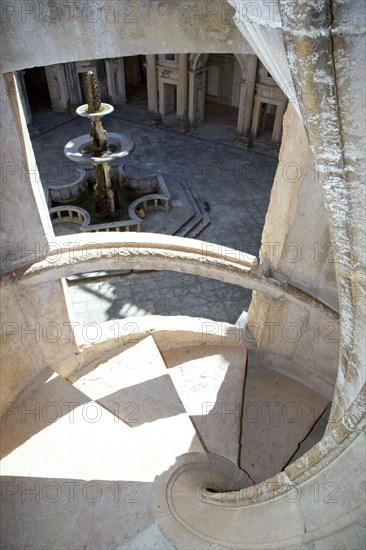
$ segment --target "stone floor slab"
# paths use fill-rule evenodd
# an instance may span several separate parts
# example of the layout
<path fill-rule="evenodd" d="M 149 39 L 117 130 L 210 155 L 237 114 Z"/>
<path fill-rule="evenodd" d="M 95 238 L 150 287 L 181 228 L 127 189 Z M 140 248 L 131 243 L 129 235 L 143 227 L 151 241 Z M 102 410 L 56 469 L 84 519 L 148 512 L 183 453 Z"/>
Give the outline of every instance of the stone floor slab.
<path fill-rule="evenodd" d="M 243 408 L 241 466 L 246 470 L 256 483 L 263 481 L 281 471 L 297 450 L 301 442 L 307 435 L 326 407 L 328 402 L 322 395 L 286 376 L 282 375 L 271 369 L 256 366 L 252 367 L 249 360 L 247 375 Z"/>
<path fill-rule="evenodd" d="M 220 455 L 238 464 L 239 452 L 239 444 L 241 433 L 240 427 L 246 363 L 246 353 L 245 349 L 222 346 L 200 346 L 193 348 L 187 348 L 165 352 L 164 358 L 169 369 L 169 373 L 178 392 L 186 410 L 190 416 L 207 451 Z"/>

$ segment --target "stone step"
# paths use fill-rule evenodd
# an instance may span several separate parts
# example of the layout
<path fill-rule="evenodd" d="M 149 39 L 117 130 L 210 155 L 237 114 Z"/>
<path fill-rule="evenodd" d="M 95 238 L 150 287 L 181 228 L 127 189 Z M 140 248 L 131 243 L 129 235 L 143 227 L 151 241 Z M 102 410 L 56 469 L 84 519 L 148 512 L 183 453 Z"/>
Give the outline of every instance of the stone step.
<path fill-rule="evenodd" d="M 202 346 L 188 347 L 164 352 L 164 359 L 175 387 L 186 410 L 195 426 L 203 445 L 208 452 L 217 454 L 237 464 L 240 450 L 242 398 L 243 396 L 247 356 L 245 347 L 234 347 L 222 345 L 200 345 Z"/>
<path fill-rule="evenodd" d="M 203 229 L 210 223 L 209 217 L 204 210 L 196 193 L 193 188 L 184 182 L 180 182 L 181 187 L 184 189 L 187 199 L 190 205 L 194 212 L 194 216 L 189 220 L 175 233 L 176 236 L 180 236 L 193 238 L 198 236 Z"/>
<path fill-rule="evenodd" d="M 3 475 L 57 478 L 113 480 L 118 479 L 152 482 L 155 477 L 175 463 L 176 457 L 187 452 L 204 452 L 195 432 L 194 428 L 179 399 L 169 376 L 165 373 L 144 373 L 140 363 L 146 350 L 151 351 L 151 346 L 143 345 L 134 354 L 135 364 L 117 360 L 113 366 L 111 361 L 85 376 L 73 385 L 48 369 L 42 372 L 19 400 L 7 406 L 2 424 L 1 470 Z M 116 372 L 117 366 L 125 372 L 128 383 Z M 144 368 L 148 369 L 154 364 L 145 358 Z M 87 393 L 78 389 L 77 385 L 84 388 Z"/>
<path fill-rule="evenodd" d="M 198 209 L 200 213 L 201 219 L 197 225 L 187 232 L 186 237 L 191 238 L 196 238 L 211 222 L 210 218 L 206 211 L 204 207 L 205 202 L 202 198 L 198 196 L 196 191 L 194 188 L 190 188 L 190 191 Z"/>
<path fill-rule="evenodd" d="M 265 368 L 256 362 L 254 350 L 249 355 L 243 410 L 241 448 L 241 467 L 245 469 L 256 483 L 260 482 L 275 475 L 283 469 L 296 452 L 299 446 L 328 405 L 328 401 L 325 397 L 304 385 L 270 368 Z"/>
<path fill-rule="evenodd" d="M 289 461 L 289 465 L 294 462 L 312 448 L 315 444 L 319 442 L 323 436 L 327 426 L 331 410 L 331 403 L 329 403 L 304 439 L 300 442 L 298 448 L 296 452 Z"/>
<path fill-rule="evenodd" d="M 187 200 L 185 200 L 181 207 L 174 207 L 168 212 L 158 211 L 154 212 L 154 211 L 147 213 L 146 217 L 143 222 L 142 228 L 143 232 L 156 233 L 171 235 L 175 234 L 183 226 L 195 217 L 195 213 L 193 209 L 189 204 Z"/>
<path fill-rule="evenodd" d="M 149 530 L 154 521 L 150 509 L 150 498 L 154 480 L 175 465 L 180 455 L 193 452 L 203 456 L 205 452 L 185 411 L 153 339 L 150 337 L 108 359 L 96 367 L 91 364 L 72 376 L 71 383 L 48 369 L 44 370 L 15 402 L 7 405 L 2 424 L 1 468 L 4 493 L 2 497 L 2 535 L 6 545 L 16 539 L 18 548 L 117 548 L 146 531 L 147 541 L 154 539 L 156 549 L 164 539 L 157 529 Z"/>
<path fill-rule="evenodd" d="M 9 405 L 2 421 L 1 469 L 2 475 L 1 530 L 4 547 L 13 548 L 16 540 L 16 548 L 117 548 L 153 523 L 149 506 L 153 482 L 157 473 L 163 472 L 174 462 L 167 452 L 168 443 L 160 440 L 156 431 L 133 429 L 99 404 L 88 397 L 61 377 L 46 369 L 34 381 L 31 387 L 17 400 Z M 186 439 L 184 429 L 182 435 L 186 448 L 190 447 L 191 439 Z"/>
<path fill-rule="evenodd" d="M 106 360 L 95 368 L 91 365 L 72 377 L 74 387 L 79 390 L 125 423 L 140 439 L 154 445 L 164 457 L 163 463 L 170 461 L 174 464 L 176 457 L 185 452 L 192 451 L 204 452 L 194 428 L 176 391 L 163 360 L 152 336 L 148 337 L 118 354 Z"/>

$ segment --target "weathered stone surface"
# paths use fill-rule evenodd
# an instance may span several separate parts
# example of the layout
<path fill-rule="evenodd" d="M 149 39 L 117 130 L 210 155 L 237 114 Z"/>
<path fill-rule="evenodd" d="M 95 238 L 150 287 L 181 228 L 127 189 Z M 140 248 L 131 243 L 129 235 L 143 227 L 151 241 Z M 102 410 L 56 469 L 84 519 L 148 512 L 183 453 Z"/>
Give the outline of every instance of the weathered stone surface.
<path fill-rule="evenodd" d="M 241 467 L 245 469 L 256 483 L 272 477 L 283 469 L 297 449 L 300 442 L 304 439 L 323 411 L 328 402 L 322 395 L 293 380 L 274 371 L 257 365 L 251 367 L 249 361 L 243 408 L 241 446 Z"/>
<path fill-rule="evenodd" d="M 19 392 L 25 388 L 36 374 L 46 367 L 59 372 L 65 377 L 79 366 L 78 355 L 79 349 L 74 336 L 72 321 L 69 316 L 66 290 L 64 280 L 45 282 L 41 286 L 26 290 L 15 284 L 5 286 L 1 288 L 1 373 L 0 398 L 3 403 L 13 401 Z"/>
<path fill-rule="evenodd" d="M 164 359 L 169 369 L 168 371 L 185 408 L 191 419 L 207 451 L 227 458 L 236 463 L 238 462 L 241 435 L 240 430 L 240 424 L 246 367 L 246 349 L 238 347 L 207 346 L 184 348 L 177 350 L 169 350 L 164 353 Z"/>
<path fill-rule="evenodd" d="M 156 1 L 142 0 L 136 2 L 103 0 L 91 6 L 85 4 L 78 6 L 60 2 L 49 7 L 40 3 L 33 9 L 29 6 L 17 4 L 8 4 L 2 19 L 3 31 L 6 35 L 3 44 L 3 71 L 12 71 L 30 67 L 77 60 L 110 58 L 143 53 L 163 53 L 184 51 L 199 52 L 233 52 L 252 53 L 252 49 L 233 23 L 234 10 L 225 2 L 219 2 L 213 6 L 193 0 Z M 14 39 L 21 34 L 24 40 Z M 104 37 L 99 40 L 94 39 L 98 36 Z M 48 47 L 44 48 L 46 42 Z"/>
<path fill-rule="evenodd" d="M 17 83 L 14 75 L 7 73 L 2 81 L 1 114 L 1 185 L 0 189 L 1 241 L 1 273 L 7 272 L 39 260 L 47 255 L 49 249 L 48 242 L 52 240 L 53 232 L 40 179 L 21 104 Z M 22 208 L 23 216 L 19 215 L 19 208 Z"/>
<path fill-rule="evenodd" d="M 357 400 L 364 382 L 365 287 L 364 228 L 364 154 L 365 148 L 364 105 L 360 106 L 360 92 L 364 90 L 364 2 L 307 0 L 294 3 L 286 0 L 273 4 L 275 15 L 248 20 L 245 2 L 235 0 L 236 22 L 266 66 L 290 97 L 296 88 L 296 97 L 317 168 L 332 244 L 339 247 L 339 258 L 335 265 L 341 318 L 339 366 L 334 407 L 339 409 L 340 417 L 317 446 L 275 478 L 276 497 L 260 488 L 251 488 L 250 499 L 229 493 L 227 503 L 214 504 L 223 497 L 214 493 L 204 506 L 199 501 L 196 513 L 192 512 L 199 496 L 195 486 L 179 500 L 180 522 L 168 508 L 159 512 L 167 539 L 170 531 L 176 547 L 204 548 L 221 547 L 243 548 L 318 547 L 361 546 L 360 529 L 364 491 L 361 484 L 364 450 L 358 419 L 364 411 L 364 402 Z M 84 59 L 110 57 L 137 53 L 182 52 L 184 32 L 184 51 L 239 51 L 247 45 L 230 23 L 224 24 L 220 10 L 219 21 L 197 19 L 196 2 L 174 3 L 175 11 L 168 2 L 139 2 L 143 15 L 137 26 L 124 24 L 126 5 L 134 7 L 135 3 L 121 4 L 123 19 L 108 21 L 100 18 L 112 5 L 101 1 L 96 12 L 57 12 L 62 5 L 51 3 L 56 12 L 44 14 L 45 3 L 35 3 L 36 12 L 20 11 L 32 7 L 27 3 L 4 3 L 4 72 L 28 67 Z M 99 479 L 104 491 L 124 475 L 122 465 L 115 457 L 124 456 L 127 475 L 122 481 L 146 483 L 141 491 L 147 498 L 159 451 L 144 433 L 144 449 L 150 448 L 144 463 L 144 478 L 137 466 L 141 457 L 141 445 L 128 436 L 132 430 L 94 402 L 95 412 L 104 414 L 105 422 L 86 425 L 80 410 L 76 411 L 78 430 L 64 417 L 38 432 L 38 425 L 29 428 L 29 438 L 5 457 L 7 482 L 27 482 L 30 478 L 45 487 L 44 481 Z M 4 503 L 10 511 L 4 521 L 7 532 L 7 546 L 33 547 L 51 547 L 56 539 L 59 546 L 68 547 L 70 539 L 77 539 L 82 547 L 115 547 L 123 543 L 120 537 L 135 538 L 137 523 L 145 530 L 151 521 L 132 506 L 127 513 L 101 498 L 94 507 L 59 500 L 54 506 L 44 498 L 37 509 L 34 502 L 20 502 L 16 499 Z M 34 185 L 36 177 L 26 177 L 25 195 L 16 175 L 9 188 L 3 180 L 5 228 L 15 243 L 40 242 L 41 248 L 52 239 L 40 186 Z M 98 256 L 97 252 L 86 261 L 80 248 L 73 257 L 55 267 L 37 265 L 22 281 L 15 282 L 8 276 L 6 284 L 14 284 L 17 291 L 11 298 L 21 307 L 29 307 L 37 320 L 43 317 L 40 309 L 45 308 L 47 321 L 58 311 L 62 322 L 70 321 L 63 298 L 60 302 L 49 292 L 44 296 L 42 287 L 93 262 Z M 26 166 L 33 168 L 24 125 L 17 106 L 8 101 L 12 91 L 5 89 L 5 129 L 9 134 L 5 144 L 5 163 L 26 160 Z M 14 367 L 16 354 L 23 355 L 16 384 L 12 386 L 11 371 L 6 368 L 4 376 L 12 395 L 39 369 L 27 366 L 26 359 L 36 361 L 42 349 L 41 359 L 51 361 L 50 350 L 43 341 L 36 347 L 24 347 L 21 339 L 13 339 L 9 362 Z M 213 258 L 197 260 L 197 250 L 186 251 L 193 273 L 215 276 L 233 283 L 246 274 L 247 266 L 214 266 Z M 140 247 L 145 264 L 161 270 L 177 261 L 174 241 L 161 239 L 164 245 Z M 263 274 L 256 276 L 256 289 L 278 299 L 279 304 L 287 295 L 282 283 L 265 281 Z M 339 489 L 339 502 L 327 502 L 328 492 L 314 505 L 314 486 L 318 482 L 320 491 L 333 482 Z M 266 323 L 268 310 L 266 301 L 257 296 L 250 313 L 252 322 Z M 289 293 L 299 306 L 311 299 L 314 277 L 305 276 L 305 292 L 300 295 L 296 289 Z M 7 256 L 6 273 L 31 262 L 35 254 L 27 254 L 25 260 L 16 252 Z M 182 476 L 179 470 L 157 484 L 166 500 L 166 488 L 172 475 L 197 483 L 197 476 Z M 100 269 L 110 267 L 113 248 L 108 253 L 101 252 Z M 289 244 L 285 237 L 294 224 L 285 217 L 281 240 L 284 245 Z M 306 340 L 303 349 L 296 348 L 298 364 L 305 365 L 305 347 L 313 349 Z M 125 523 L 132 525 L 116 535 L 109 525 Z M 301 213 L 302 203 L 292 199 L 288 204 L 289 215 L 294 207 Z M 309 226 L 299 216 L 301 242 Z M 64 347 L 64 360 L 75 361 L 74 351 Z M 310 493 L 298 500 L 298 490 L 293 480 Z M 302 274 L 292 268 L 288 276 L 301 282 Z M 313 195 L 317 214 L 321 212 L 319 193 Z M 261 12 L 270 8 L 269 2 L 258 2 Z M 288 351 L 287 341 L 278 343 L 281 352 Z M 14 323 L 29 319 L 14 313 Z M 60 517 L 67 517 L 67 530 L 60 524 Z M 26 230 L 32 220 L 32 242 Z M 42 448 L 41 456 L 34 452 L 38 443 Z M 310 209 L 311 197 L 307 197 L 306 214 Z M 58 358 L 61 349 L 54 347 L 54 357 Z M 39 269 L 38 281 L 30 275 Z M 190 529 L 183 525 L 186 513 Z M 138 265 L 137 253 L 130 262 Z M 96 40 L 98 35 L 104 35 L 103 43 Z M 95 251 L 102 242 L 96 237 Z M 323 279 L 332 278 L 329 270 Z M 253 505 L 256 495 L 261 502 Z M 322 222 L 322 239 L 326 238 Z M 47 261 L 55 260 L 55 252 Z"/>

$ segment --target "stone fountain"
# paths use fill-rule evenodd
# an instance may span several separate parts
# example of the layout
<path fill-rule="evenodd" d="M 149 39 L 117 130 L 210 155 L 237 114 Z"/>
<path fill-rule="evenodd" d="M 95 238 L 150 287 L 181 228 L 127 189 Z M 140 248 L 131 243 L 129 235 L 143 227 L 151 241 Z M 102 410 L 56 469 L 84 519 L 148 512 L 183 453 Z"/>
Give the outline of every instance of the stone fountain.
<path fill-rule="evenodd" d="M 114 111 L 114 107 L 101 101 L 94 72 L 87 72 L 87 95 L 88 103 L 80 106 L 76 111 L 78 115 L 89 119 L 91 123 L 91 133 L 82 135 L 73 139 L 66 144 L 64 151 L 67 158 L 79 164 L 79 176 L 76 180 L 63 185 L 48 186 L 47 198 L 51 220 L 57 234 L 71 234 L 75 232 L 75 223 L 78 227 L 76 231 L 141 231 L 142 221 L 148 211 L 170 211 L 170 195 L 160 171 L 152 172 L 142 166 L 128 165 L 122 166 L 122 160 L 132 152 L 135 146 L 131 138 L 119 133 L 108 133 L 103 129 L 102 118 Z"/>
<path fill-rule="evenodd" d="M 119 203 L 116 183 L 112 175 L 112 168 L 117 166 L 134 148 L 134 142 L 126 136 L 118 133 L 108 133 L 103 129 L 102 118 L 114 111 L 114 106 L 101 102 L 99 91 L 94 73 L 90 71 L 86 74 L 88 103 L 80 106 L 76 111 L 78 115 L 89 119 L 91 123 L 91 133 L 80 136 L 68 142 L 64 148 L 64 152 L 67 158 L 84 166 L 90 166 L 94 169 L 96 177 L 93 187 L 94 200 L 96 213 L 101 220 L 119 218 Z"/>

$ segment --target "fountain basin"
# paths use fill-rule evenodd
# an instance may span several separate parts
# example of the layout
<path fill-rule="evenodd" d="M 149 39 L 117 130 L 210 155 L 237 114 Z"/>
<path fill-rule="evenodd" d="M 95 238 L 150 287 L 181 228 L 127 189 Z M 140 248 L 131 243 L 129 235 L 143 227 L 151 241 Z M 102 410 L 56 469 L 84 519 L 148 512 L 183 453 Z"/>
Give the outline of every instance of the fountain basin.
<path fill-rule="evenodd" d="M 101 107 L 99 111 L 90 113 L 88 109 L 88 104 L 84 104 L 80 106 L 76 109 L 76 113 L 80 116 L 85 117 L 91 119 L 95 119 L 103 117 L 113 112 L 115 108 L 111 105 L 106 103 L 101 103 Z"/>
<path fill-rule="evenodd" d="M 108 133 L 108 143 L 109 149 L 103 156 L 99 157 L 93 156 L 92 148 L 90 142 L 90 135 L 86 134 L 77 137 L 67 143 L 64 149 L 64 153 L 68 159 L 86 165 L 108 164 L 117 163 L 121 159 L 129 155 L 134 150 L 135 145 L 132 139 L 122 134 L 116 133 Z"/>

